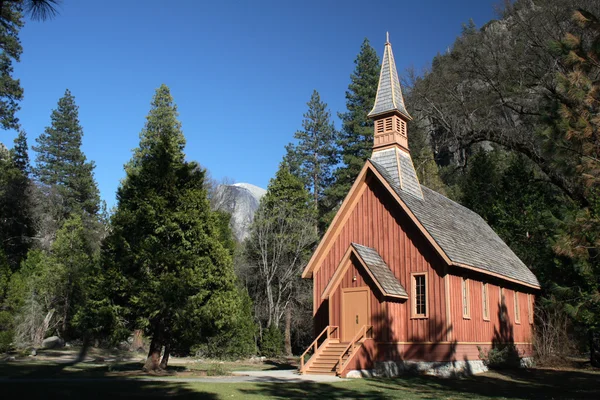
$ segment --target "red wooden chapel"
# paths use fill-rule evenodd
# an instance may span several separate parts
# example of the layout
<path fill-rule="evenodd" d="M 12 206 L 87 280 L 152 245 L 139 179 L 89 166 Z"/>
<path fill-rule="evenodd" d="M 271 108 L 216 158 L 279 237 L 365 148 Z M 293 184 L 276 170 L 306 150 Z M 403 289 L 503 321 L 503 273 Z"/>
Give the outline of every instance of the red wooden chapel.
<path fill-rule="evenodd" d="M 531 356 L 534 297 L 539 290 L 539 283 L 534 275 L 479 215 L 419 183 L 409 151 L 407 123 L 411 118 L 405 107 L 391 44 L 386 40 L 376 100 L 369 117 L 374 120 L 374 137 L 373 154 L 364 166 L 301 276 L 313 280 L 314 319 L 316 338 L 310 349 L 315 353 L 301 368 L 301 373 L 324 373 L 344 376 L 380 372 L 391 375 L 412 368 L 433 373 L 455 371 L 477 372 L 485 369 L 480 358 L 480 349 L 485 351 L 495 346 L 514 345 L 521 357 Z"/>

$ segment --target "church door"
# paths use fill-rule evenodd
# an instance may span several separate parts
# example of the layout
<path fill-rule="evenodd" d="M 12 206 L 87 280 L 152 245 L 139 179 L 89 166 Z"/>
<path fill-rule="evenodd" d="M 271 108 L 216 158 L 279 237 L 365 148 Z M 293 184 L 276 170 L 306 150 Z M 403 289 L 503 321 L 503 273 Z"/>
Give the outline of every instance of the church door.
<path fill-rule="evenodd" d="M 369 317 L 369 289 L 366 287 L 360 287 L 358 288 L 352 288 L 342 289 L 342 330 L 342 342 L 350 342 L 363 326 L 370 324 Z"/>

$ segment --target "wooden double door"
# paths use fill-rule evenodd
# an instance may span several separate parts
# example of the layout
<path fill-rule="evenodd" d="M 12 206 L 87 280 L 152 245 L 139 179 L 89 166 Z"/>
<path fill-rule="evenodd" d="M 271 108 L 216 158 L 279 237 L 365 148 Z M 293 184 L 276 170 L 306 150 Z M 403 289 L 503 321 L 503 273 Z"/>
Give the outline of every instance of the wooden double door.
<path fill-rule="evenodd" d="M 342 342 L 350 342 L 363 326 L 370 324 L 370 315 L 369 311 L 370 297 L 370 292 L 368 287 L 360 287 L 356 288 L 348 288 L 342 289 L 341 304 L 342 311 L 341 316 L 341 338 Z"/>

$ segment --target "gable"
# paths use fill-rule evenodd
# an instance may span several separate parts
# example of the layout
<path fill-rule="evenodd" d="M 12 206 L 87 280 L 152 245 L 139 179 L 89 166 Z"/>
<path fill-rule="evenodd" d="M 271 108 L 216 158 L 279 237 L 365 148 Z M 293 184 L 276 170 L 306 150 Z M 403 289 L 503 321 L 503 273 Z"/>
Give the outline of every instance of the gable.
<path fill-rule="evenodd" d="M 327 299 L 339 286 L 344 275 L 350 266 L 356 261 L 366 273 L 375 285 L 380 294 L 389 298 L 407 299 L 408 295 L 405 289 L 375 249 L 354 243 L 352 243 L 349 247 L 322 294 L 322 299 Z"/>
<path fill-rule="evenodd" d="M 392 206 L 401 208 L 447 265 L 469 269 L 534 288 L 539 288 L 539 284 L 533 274 L 477 214 L 438 194 L 425 187 L 422 190 L 426 200 L 422 201 L 398 188 L 393 188 L 393 182 L 390 178 L 386 179 L 385 169 L 368 160 L 345 199 L 302 274 L 302 278 L 310 278 L 321 266 L 324 260 L 367 186 L 367 180 L 376 179 L 394 199 Z M 467 221 L 459 221 L 455 219 L 465 215 L 469 217 Z M 439 226 L 438 217 L 443 217 L 444 224 Z M 461 215 L 453 216 L 458 211 L 462 211 Z M 497 259 L 487 259 L 495 254 Z M 439 213 L 446 209 L 445 216 Z M 428 211 L 432 208 L 436 208 L 433 213 Z M 488 243 L 490 252 L 485 251 Z M 367 214 L 364 218 L 373 218 Z M 478 245 L 473 248 L 473 241 Z M 509 260 L 511 264 L 505 265 Z"/>

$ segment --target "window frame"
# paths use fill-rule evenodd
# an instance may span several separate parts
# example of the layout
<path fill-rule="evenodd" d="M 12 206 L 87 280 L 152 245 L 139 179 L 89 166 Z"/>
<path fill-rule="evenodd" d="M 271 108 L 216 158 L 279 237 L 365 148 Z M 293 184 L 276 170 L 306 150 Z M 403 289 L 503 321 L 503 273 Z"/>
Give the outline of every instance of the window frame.
<path fill-rule="evenodd" d="M 483 320 L 486 321 L 490 321 L 490 313 L 489 294 L 489 290 L 488 283 L 484 282 L 482 282 L 482 312 Z"/>
<path fill-rule="evenodd" d="M 415 272 L 411 273 L 411 319 L 425 319 L 429 318 L 429 307 L 428 302 L 429 298 L 428 281 L 428 274 L 425 270 L 424 272 Z M 425 314 L 418 314 L 416 309 L 417 305 L 416 284 L 416 280 L 418 276 L 423 276 L 425 280 L 424 285 L 425 291 L 424 295 L 425 295 L 424 303 L 425 307 Z"/>
<path fill-rule="evenodd" d="M 533 296 L 529 293 L 527 294 L 528 310 L 528 318 L 529 324 L 533 324 L 534 323 L 533 306 Z"/>
<path fill-rule="evenodd" d="M 471 317 L 470 310 L 471 312 L 470 303 L 470 287 L 468 278 L 462 277 L 461 280 L 461 291 L 462 305 L 462 309 L 463 319 L 470 319 Z"/>
<path fill-rule="evenodd" d="M 513 291 L 514 295 L 513 304 L 514 302 L 515 323 L 520 325 L 521 321 L 520 307 L 519 300 L 518 291 L 514 290 L 516 291 Z"/>

